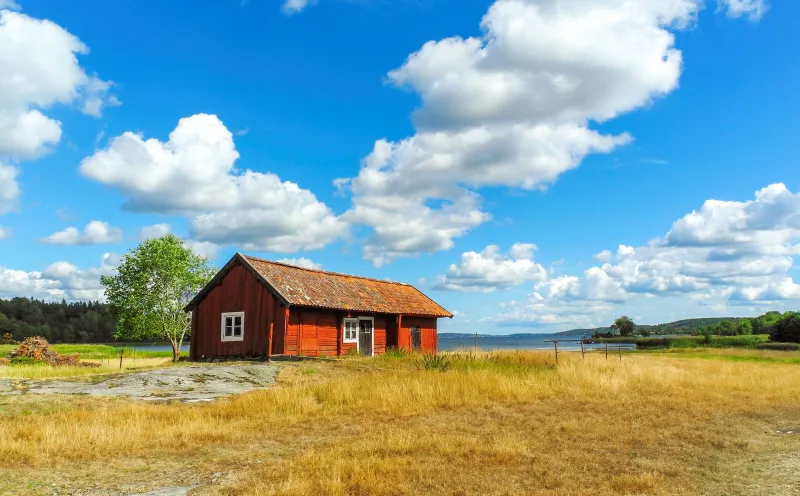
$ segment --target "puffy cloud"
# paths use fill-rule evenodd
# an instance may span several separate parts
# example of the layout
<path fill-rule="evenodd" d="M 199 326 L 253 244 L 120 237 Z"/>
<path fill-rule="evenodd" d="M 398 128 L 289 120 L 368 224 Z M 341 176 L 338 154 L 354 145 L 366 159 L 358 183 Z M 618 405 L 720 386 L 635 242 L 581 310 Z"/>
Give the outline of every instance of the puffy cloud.
<path fill-rule="evenodd" d="M 760 20 L 769 8 L 767 0 L 718 0 L 719 8 L 726 11 L 727 15 L 732 18 L 736 18 L 744 16 L 749 18 L 752 22 Z"/>
<path fill-rule="evenodd" d="M 532 293 L 524 300 L 508 302 L 498 314 L 487 319 L 502 325 L 524 326 L 591 327 L 608 325 L 622 304 L 627 314 L 646 311 L 651 319 L 664 307 L 673 308 L 663 318 L 693 317 L 710 312 L 725 315 L 731 305 L 757 312 L 800 301 L 800 286 L 790 275 L 794 268 L 794 257 L 800 255 L 800 193 L 792 193 L 782 184 L 773 184 L 755 193 L 755 198 L 747 201 L 706 201 L 701 208 L 675 221 L 666 235 L 639 247 L 619 245 L 615 254 L 606 249 L 595 256 L 600 264 L 589 268 L 579 275 L 564 275 L 535 282 Z M 659 298 L 658 308 L 654 309 L 653 298 Z"/>
<path fill-rule="evenodd" d="M 232 134 L 215 115 L 200 114 L 181 119 L 167 142 L 144 138 L 129 131 L 111 140 L 108 147 L 83 160 L 80 169 L 84 176 L 120 190 L 126 197 L 126 208 L 136 211 L 183 215 L 189 218 L 193 241 L 217 244 L 238 244 L 246 249 L 283 252 L 317 249 L 347 235 L 347 225 L 312 193 L 289 181 L 282 182 L 276 174 L 248 171 L 240 172 L 233 167 L 239 155 L 235 147 Z"/>
<path fill-rule="evenodd" d="M 564 276 L 541 283 L 535 289 L 544 296 L 561 300 L 578 300 L 616 302 L 628 301 L 640 295 L 658 296 L 681 295 L 694 297 L 716 291 L 715 296 L 741 301 L 775 301 L 800 298 L 799 288 L 788 275 L 794 264 L 794 257 L 800 254 L 800 194 L 794 194 L 782 184 L 773 184 L 755 193 L 755 199 L 747 201 L 706 201 L 699 211 L 693 211 L 675 222 L 665 237 L 654 239 L 647 245 L 636 248 L 620 245 L 614 262 L 610 260 L 610 252 L 603 252 L 605 263 L 586 270 L 581 277 Z"/>
<path fill-rule="evenodd" d="M 608 325 L 609 316 L 614 306 L 608 303 L 587 301 L 576 301 L 566 302 L 555 300 L 548 300 L 537 293 L 533 293 L 522 301 L 513 301 L 504 305 L 500 313 L 483 320 L 496 323 L 502 326 L 519 327 L 589 328 Z"/>
<path fill-rule="evenodd" d="M 74 227 L 69 227 L 62 231 L 54 233 L 40 240 L 40 242 L 47 244 L 76 246 L 79 245 L 92 245 L 121 242 L 123 236 L 121 229 L 112 227 L 106 222 L 98 221 L 92 221 L 87 224 L 82 232 Z"/>
<path fill-rule="evenodd" d="M 19 201 L 20 189 L 17 181 L 18 169 L 14 167 L 0 163 L 0 216 L 16 209 Z"/>
<path fill-rule="evenodd" d="M 293 15 L 298 13 L 302 11 L 307 7 L 316 3 L 316 0 L 285 0 L 282 7 L 282 12 L 287 15 Z"/>
<path fill-rule="evenodd" d="M 0 240 L 8 239 L 12 236 L 13 232 L 10 228 L 5 228 L 1 226 L 0 227 Z"/>
<path fill-rule="evenodd" d="M 345 215 L 348 220 L 371 227 L 375 234 L 365 244 L 365 256 L 379 265 L 398 257 L 451 248 L 453 240 L 491 217 L 482 211 L 477 189 L 492 186 L 544 189 L 565 172 L 577 167 L 589 153 L 607 153 L 631 141 L 629 134 L 605 135 L 590 128 L 590 122 L 601 122 L 647 105 L 677 87 L 682 66 L 682 54 L 675 46 L 674 31 L 692 24 L 703 3 L 699 0 L 657 0 L 639 3 L 626 0 L 496 0 L 482 20 L 483 37 L 454 37 L 427 43 L 387 76 L 392 84 L 417 91 L 423 102 L 413 115 L 417 134 L 399 141 L 377 140 L 372 153 L 363 160 L 358 177 L 336 181 L 339 187 L 351 189 L 354 207 Z M 413 230 L 396 228 L 398 221 Z"/>
<path fill-rule="evenodd" d="M 105 300 L 104 290 L 100 281 L 101 275 L 113 275 L 120 262 L 120 257 L 114 254 L 108 253 L 103 256 L 99 267 L 82 270 L 68 262 L 54 262 L 42 272 L 29 272 L 11 269 L 0 266 L 0 297 L 8 298 L 18 296 L 38 298 L 48 300 L 59 300 L 63 298 L 70 300 Z"/>
<path fill-rule="evenodd" d="M 145 240 L 155 238 L 159 238 L 168 234 L 171 232 L 171 226 L 165 223 L 161 223 L 143 227 L 140 231 L 139 237 L 141 240 Z"/>
<path fill-rule="evenodd" d="M 303 268 L 310 269 L 314 269 L 318 270 L 323 268 L 322 265 L 314 262 L 310 258 L 301 257 L 299 258 L 287 258 L 278 260 L 278 262 Z"/>
<path fill-rule="evenodd" d="M 90 75 L 80 66 L 77 56 L 88 53 L 88 48 L 75 36 L 51 21 L 36 19 L 2 7 L 16 7 L 13 2 L 5 2 L 0 9 L 0 66 L 3 70 L 0 74 L 0 157 L 9 156 L 19 159 L 33 158 L 47 152 L 50 147 L 61 140 L 61 123 L 43 114 L 42 110 L 57 104 L 77 104 L 84 113 L 99 117 L 103 106 L 109 103 L 119 104 L 118 100 L 109 98 L 111 83 Z"/>
<path fill-rule="evenodd" d="M 606 263 L 610 261 L 612 259 L 613 255 L 611 251 L 607 250 L 602 250 L 602 251 L 594 255 L 593 258 L 595 260 L 602 263 Z"/>
<path fill-rule="evenodd" d="M 474 251 L 463 253 L 459 264 L 452 264 L 444 275 L 438 277 L 435 288 L 443 290 L 488 292 L 520 285 L 526 282 L 543 282 L 549 277 L 546 269 L 533 261 L 533 256 L 536 246 L 532 244 L 516 243 L 511 248 L 508 255 L 503 255 L 497 245 L 489 245 L 479 253 Z"/>
<path fill-rule="evenodd" d="M 219 245 L 209 242 L 200 242 L 192 240 L 185 240 L 185 245 L 191 249 L 195 254 L 210 260 L 216 259 L 221 248 Z"/>

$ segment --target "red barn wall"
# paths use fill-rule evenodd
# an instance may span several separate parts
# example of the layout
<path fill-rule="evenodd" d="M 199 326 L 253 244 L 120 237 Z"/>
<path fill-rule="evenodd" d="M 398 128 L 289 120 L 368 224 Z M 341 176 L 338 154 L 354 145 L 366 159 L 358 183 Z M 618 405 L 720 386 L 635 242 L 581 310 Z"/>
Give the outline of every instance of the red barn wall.
<path fill-rule="evenodd" d="M 433 318 L 402 316 L 401 327 L 398 338 L 400 347 L 404 349 L 411 350 L 412 345 L 411 340 L 411 334 L 410 330 L 412 326 L 418 326 L 421 330 L 421 351 L 424 353 L 436 353 L 438 348 L 437 323 L 437 319 Z"/>
<path fill-rule="evenodd" d="M 275 333 L 275 315 L 281 307 L 279 302 L 266 287 L 263 286 L 249 270 L 240 264 L 236 264 L 212 290 L 197 304 L 192 313 L 192 335 L 190 339 L 190 351 L 192 359 L 212 358 L 219 356 L 268 356 L 270 324 Z M 226 312 L 245 312 L 243 341 L 221 342 L 221 314 Z"/>

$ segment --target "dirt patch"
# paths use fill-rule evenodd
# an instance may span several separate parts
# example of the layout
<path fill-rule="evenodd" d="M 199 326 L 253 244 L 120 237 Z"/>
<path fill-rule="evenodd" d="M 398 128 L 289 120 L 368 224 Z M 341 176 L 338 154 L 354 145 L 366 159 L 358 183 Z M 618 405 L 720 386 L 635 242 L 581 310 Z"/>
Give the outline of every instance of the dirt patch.
<path fill-rule="evenodd" d="M 111 376 L 98 381 L 96 377 L 90 382 L 83 380 L 34 380 L 16 379 L 12 380 L 0 379 L 0 394 L 78 394 L 96 396 L 125 397 L 147 401 L 157 401 L 176 400 L 186 402 L 203 402 L 267 387 L 274 383 L 277 366 L 264 364 L 248 365 L 201 365 L 169 368 Z"/>

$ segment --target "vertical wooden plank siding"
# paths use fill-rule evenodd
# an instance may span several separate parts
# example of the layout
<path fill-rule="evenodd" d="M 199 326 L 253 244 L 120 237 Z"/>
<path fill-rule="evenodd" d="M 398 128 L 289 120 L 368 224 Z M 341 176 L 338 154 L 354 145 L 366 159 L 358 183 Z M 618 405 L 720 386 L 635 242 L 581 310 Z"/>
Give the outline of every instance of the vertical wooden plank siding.
<path fill-rule="evenodd" d="M 298 355 L 300 350 L 298 346 L 300 333 L 300 309 L 295 309 L 290 311 L 289 312 L 288 325 L 286 333 L 286 354 L 291 355 Z"/>
<path fill-rule="evenodd" d="M 274 318 L 273 327 L 273 337 L 272 354 L 285 354 L 285 336 L 286 332 L 285 317 L 285 309 L 278 301 L 273 299 L 273 307 L 272 314 Z"/>
<path fill-rule="evenodd" d="M 400 330 L 401 346 L 404 349 L 411 350 L 412 347 L 410 330 L 412 326 L 418 326 L 421 330 L 421 351 L 424 353 L 436 353 L 438 348 L 437 323 L 437 318 L 430 318 L 403 316 L 402 321 L 402 326 Z"/>
<path fill-rule="evenodd" d="M 274 314 L 269 310 L 277 305 L 273 295 L 243 266 L 237 263 L 225 276 L 194 308 L 192 316 L 192 335 L 190 339 L 192 359 L 208 359 L 220 356 L 266 356 L 271 344 L 269 340 L 269 327 L 275 322 Z M 244 328 L 242 341 L 222 342 L 221 335 L 222 315 L 226 312 L 244 312 Z"/>

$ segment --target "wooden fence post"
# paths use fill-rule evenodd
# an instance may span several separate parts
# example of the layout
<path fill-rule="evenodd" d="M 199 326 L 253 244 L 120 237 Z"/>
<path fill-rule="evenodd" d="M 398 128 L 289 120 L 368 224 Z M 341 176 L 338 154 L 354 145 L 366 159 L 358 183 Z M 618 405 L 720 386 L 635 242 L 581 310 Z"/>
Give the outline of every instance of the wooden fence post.
<path fill-rule="evenodd" d="M 478 348 L 478 334 L 476 331 L 474 339 L 474 350 L 477 354 Z"/>
<path fill-rule="evenodd" d="M 581 345 L 582 359 L 585 360 L 585 353 L 583 340 L 581 340 L 580 345 Z"/>
<path fill-rule="evenodd" d="M 608 358 L 608 344 L 606 341 L 605 346 L 605 353 L 606 361 Z"/>
<path fill-rule="evenodd" d="M 556 340 L 552 341 L 554 342 L 555 355 L 556 365 L 558 362 L 558 341 Z"/>
<path fill-rule="evenodd" d="M 123 359 L 124 348 L 123 347 L 120 351 L 120 362 L 119 367 L 120 371 L 122 369 L 122 365 Z"/>
<path fill-rule="evenodd" d="M 622 347 L 620 344 L 618 348 L 619 352 L 619 359 L 621 362 L 622 356 L 621 351 Z"/>

